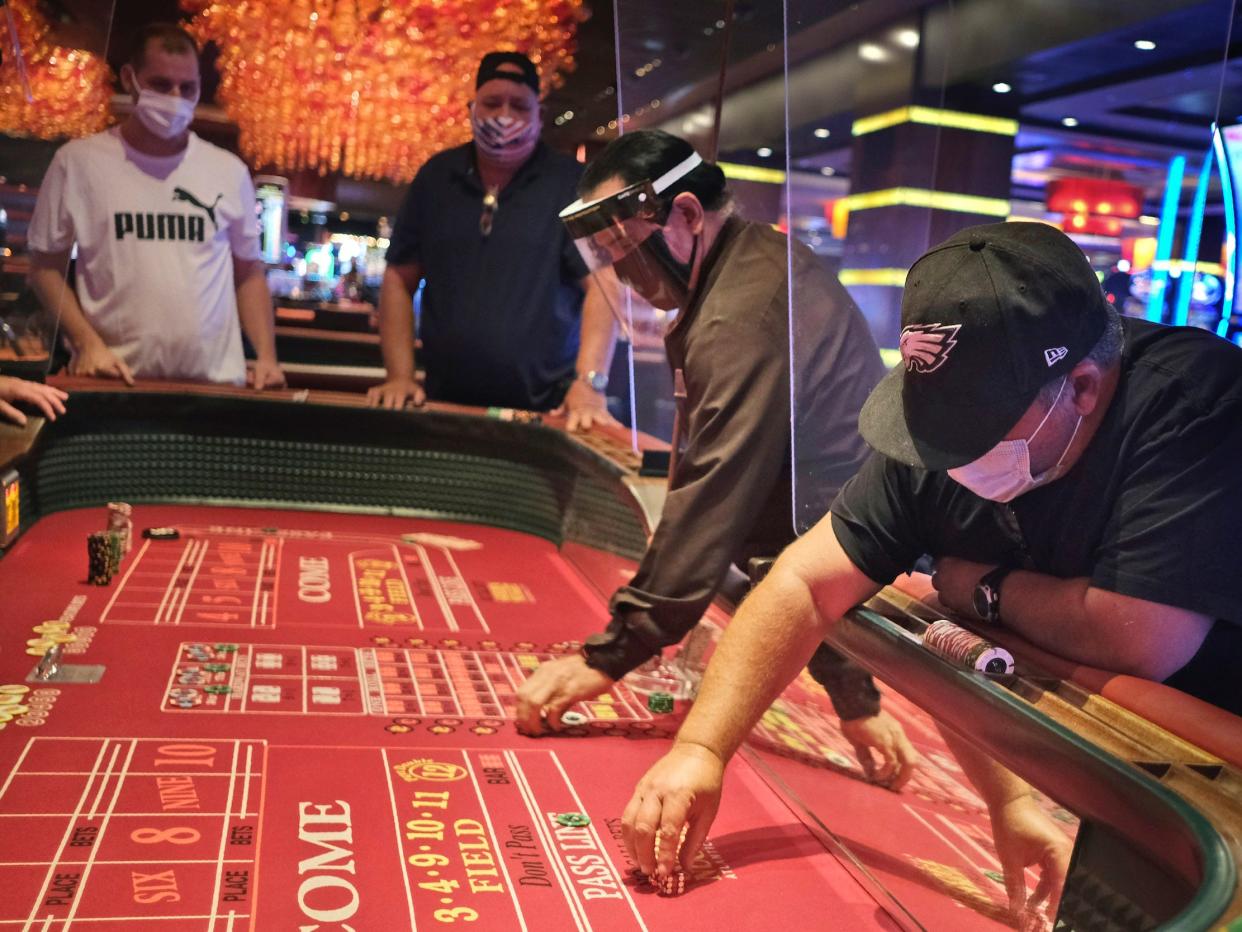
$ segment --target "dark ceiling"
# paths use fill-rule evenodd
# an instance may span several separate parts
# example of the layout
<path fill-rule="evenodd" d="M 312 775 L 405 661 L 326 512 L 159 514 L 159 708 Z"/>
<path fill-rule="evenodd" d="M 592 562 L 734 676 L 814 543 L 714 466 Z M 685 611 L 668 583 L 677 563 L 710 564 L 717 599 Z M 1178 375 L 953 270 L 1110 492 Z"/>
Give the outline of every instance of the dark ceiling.
<path fill-rule="evenodd" d="M 1155 170 L 1173 150 L 1202 147 L 1220 106 L 1220 123 L 1242 122 L 1242 49 L 1242 30 L 1235 29 L 1237 0 L 949 0 L 786 0 L 735 0 L 720 156 L 761 165 L 784 164 L 786 107 L 792 162 L 810 169 L 831 165 L 848 173 L 851 122 L 893 99 L 1020 118 L 1019 152 L 1044 152 L 1047 157 L 1026 164 L 1081 169 L 1096 157 L 1112 171 Z M 546 101 L 548 139 L 564 150 L 613 138 L 619 120 L 628 128 L 659 125 L 706 144 L 723 48 L 725 0 L 619 0 L 620 23 L 614 23 L 613 0 L 586 0 L 592 14 L 579 30 L 577 68 Z M 124 60 L 127 37 L 143 22 L 180 18 L 177 0 L 42 0 L 61 23 L 62 37 L 106 50 L 115 69 Z M 210 101 L 215 82 L 210 48 L 206 59 L 205 99 Z M 1012 86 L 1003 96 L 992 89 L 999 81 Z M 1155 42 L 1155 49 L 1136 49 L 1139 40 Z M 756 153 L 761 146 L 774 150 L 765 158 Z M 788 55 L 789 84 L 782 73 Z"/>

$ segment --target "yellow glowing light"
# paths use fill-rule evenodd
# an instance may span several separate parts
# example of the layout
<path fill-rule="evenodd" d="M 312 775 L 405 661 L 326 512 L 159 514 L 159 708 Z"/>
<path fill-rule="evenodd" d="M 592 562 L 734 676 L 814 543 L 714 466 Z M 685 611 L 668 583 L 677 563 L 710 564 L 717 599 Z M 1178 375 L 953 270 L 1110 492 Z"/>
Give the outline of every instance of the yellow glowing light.
<path fill-rule="evenodd" d="M 854 122 L 851 133 L 856 137 L 908 122 L 1011 136 L 1016 136 L 1018 128 L 1017 120 L 918 106 L 908 106 L 862 118 Z"/>
<path fill-rule="evenodd" d="M 841 269 L 837 277 L 844 286 L 880 286 L 903 287 L 907 276 L 907 270 L 903 268 L 871 268 L 869 269 Z"/>
<path fill-rule="evenodd" d="M 1007 217 L 1010 210 L 1009 202 L 1005 199 L 985 197 L 915 188 L 899 187 L 849 195 L 842 199 L 851 212 L 893 206 L 909 206 L 1001 217 Z"/>
<path fill-rule="evenodd" d="M 467 141 L 471 134 L 467 106 L 474 94 L 474 76 L 480 57 L 492 50 L 515 49 L 527 54 L 538 68 L 545 92 L 562 84 L 561 72 L 573 70 L 576 26 L 586 16 L 581 0 L 299 0 L 276 4 L 262 0 L 182 0 L 181 7 L 194 14 L 189 28 L 201 41 L 214 40 L 221 50 L 217 65 L 221 76 L 218 99 L 240 128 L 239 149 L 252 164 L 287 171 L 339 172 L 347 176 L 408 181 L 427 158 L 438 151 Z"/>
<path fill-rule="evenodd" d="M 0 133 L 46 139 L 83 136 L 102 130 L 109 123 L 112 74 L 103 58 L 92 53 L 58 46 L 52 42 L 49 23 L 38 9 L 35 0 L 8 0 L 26 68 L 26 75 L 32 99 L 28 101 L 9 42 L 8 30 L 0 24 L 0 47 L 4 48 L 0 68 Z"/>

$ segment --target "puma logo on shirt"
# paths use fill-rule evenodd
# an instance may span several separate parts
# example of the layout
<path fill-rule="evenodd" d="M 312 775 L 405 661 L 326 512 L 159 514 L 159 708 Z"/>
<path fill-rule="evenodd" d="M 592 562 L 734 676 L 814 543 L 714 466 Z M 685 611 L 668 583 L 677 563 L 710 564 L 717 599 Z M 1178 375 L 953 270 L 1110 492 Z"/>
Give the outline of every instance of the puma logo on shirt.
<path fill-rule="evenodd" d="M 203 242 L 205 237 L 205 223 L 203 217 L 169 212 L 154 213 L 116 212 L 114 216 L 115 233 L 118 241 L 131 234 L 142 240 Z M 211 205 L 207 205 L 186 189 L 179 186 L 174 188 L 173 201 L 184 201 L 202 210 L 211 221 L 214 229 L 218 230 L 215 208 L 223 197 L 222 193 L 217 195 Z"/>
<path fill-rule="evenodd" d="M 197 207 L 206 212 L 213 224 L 213 228 L 218 230 L 218 226 L 215 215 L 215 208 L 219 202 L 224 197 L 222 193 L 217 195 L 216 199 L 208 206 L 183 187 L 174 187 L 173 201 L 185 201 Z"/>

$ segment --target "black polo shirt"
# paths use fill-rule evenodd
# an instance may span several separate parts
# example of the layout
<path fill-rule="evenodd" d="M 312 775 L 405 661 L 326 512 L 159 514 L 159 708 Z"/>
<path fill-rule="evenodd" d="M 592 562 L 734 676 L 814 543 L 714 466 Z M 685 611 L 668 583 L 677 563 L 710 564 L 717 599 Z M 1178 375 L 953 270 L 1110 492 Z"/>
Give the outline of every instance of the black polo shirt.
<path fill-rule="evenodd" d="M 426 387 L 429 398 L 457 403 L 545 410 L 558 404 L 574 375 L 586 268 L 557 215 L 574 200 L 582 165 L 541 143 L 501 193 L 490 236 L 483 236 L 479 227 L 484 189 L 476 169 L 473 142 L 436 154 L 424 164 L 410 186 L 395 224 L 387 254 L 389 264 L 418 263 L 425 279 L 419 333 L 424 345 L 418 361 L 426 369 Z"/>
<path fill-rule="evenodd" d="M 1107 414 L 1080 459 L 1065 477 L 1002 505 L 979 498 L 943 472 L 929 472 L 874 454 L 834 501 L 831 520 L 837 537 L 853 564 L 875 582 L 887 582 L 909 569 L 921 555 L 958 557 L 983 563 L 1010 565 L 1063 578 L 1087 577 L 1094 587 L 1219 618 L 1200 655 L 1169 682 L 1219 704 L 1242 712 L 1242 595 L 1242 574 L 1238 568 L 1238 544 L 1242 537 L 1242 349 L 1207 332 L 1127 319 L 1120 382 Z M 1213 672 L 1232 667 L 1227 688 Z M 1066 645 L 1063 655 L 1073 658 L 1073 645 Z"/>

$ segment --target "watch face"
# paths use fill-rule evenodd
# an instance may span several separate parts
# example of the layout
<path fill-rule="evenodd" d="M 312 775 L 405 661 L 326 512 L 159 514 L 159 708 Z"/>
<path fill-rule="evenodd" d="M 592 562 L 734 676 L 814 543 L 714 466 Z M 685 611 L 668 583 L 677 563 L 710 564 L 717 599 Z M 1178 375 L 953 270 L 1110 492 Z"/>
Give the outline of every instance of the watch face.
<path fill-rule="evenodd" d="M 601 392 L 606 389 L 608 382 L 608 376 L 601 373 L 592 373 L 588 375 L 587 381 L 589 385 L 593 390 Z"/>

